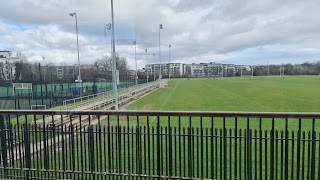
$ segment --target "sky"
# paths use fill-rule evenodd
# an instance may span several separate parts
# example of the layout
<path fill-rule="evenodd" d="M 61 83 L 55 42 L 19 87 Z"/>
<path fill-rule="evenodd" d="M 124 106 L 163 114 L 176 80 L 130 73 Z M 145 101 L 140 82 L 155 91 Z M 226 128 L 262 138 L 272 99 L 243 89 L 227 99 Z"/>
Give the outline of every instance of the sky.
<path fill-rule="evenodd" d="M 131 69 L 135 69 L 134 50 L 133 41 L 138 42 L 136 47 L 138 68 L 142 68 L 145 63 L 160 62 L 159 53 L 159 24 L 164 25 L 160 32 L 161 63 L 169 63 L 169 44 L 171 44 L 170 53 L 170 61 L 180 63 L 218 62 L 248 65 L 312 62 L 320 60 L 320 25 L 319 16 L 320 0 L 314 0 L 228 0 L 114 0 L 115 49 L 120 56 L 126 58 Z M 74 17 L 69 16 L 69 13 L 76 12 L 78 21 L 80 60 L 80 64 L 92 64 L 98 58 L 110 53 L 111 31 L 105 29 L 106 24 L 111 23 L 111 0 L 18 0 L 10 1 L 0 0 L 0 50 L 9 50 L 23 53 L 30 62 L 42 62 L 42 57 L 45 57 L 45 63 L 65 64 L 72 65 L 77 63 L 76 22 Z M 144 54 L 147 47 L 148 55 Z"/>

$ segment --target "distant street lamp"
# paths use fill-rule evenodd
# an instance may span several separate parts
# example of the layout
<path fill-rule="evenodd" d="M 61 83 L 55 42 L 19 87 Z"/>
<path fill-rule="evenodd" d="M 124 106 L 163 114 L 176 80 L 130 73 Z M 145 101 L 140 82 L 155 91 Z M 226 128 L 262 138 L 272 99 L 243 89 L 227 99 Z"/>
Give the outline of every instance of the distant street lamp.
<path fill-rule="evenodd" d="M 79 50 L 78 35 L 78 29 L 77 18 L 77 14 L 75 13 L 71 13 L 69 14 L 72 18 L 74 15 L 76 22 L 76 29 L 77 39 L 77 43 L 78 59 L 78 64 L 79 70 L 78 68 L 79 72 L 78 72 L 79 74 L 78 78 L 80 91 L 80 96 L 82 96 L 82 89 L 81 76 L 80 65 Z"/>
<path fill-rule="evenodd" d="M 147 53 L 147 49 L 145 49 L 146 57 L 146 66 L 147 80 L 147 84 L 148 82 L 148 77 L 149 79 L 148 70 L 148 64 Z"/>
<path fill-rule="evenodd" d="M 240 66 L 241 70 L 241 81 L 242 79 L 242 65 Z"/>
<path fill-rule="evenodd" d="M 253 78 L 254 73 L 253 75 L 254 68 L 254 65 L 252 65 L 252 80 Z"/>
<path fill-rule="evenodd" d="M 9 64 L 8 62 L 10 69 L 10 77 L 11 85 L 13 88 L 13 78 L 12 65 L 10 61 L 12 53 L 11 52 L 7 53 L 9 54 Z"/>
<path fill-rule="evenodd" d="M 137 66 L 136 53 L 136 41 L 134 41 L 133 44 L 135 49 L 134 54 L 135 63 L 136 67 L 135 74 L 135 83 L 137 86 L 138 83 L 137 78 L 138 80 L 137 71 Z"/>
<path fill-rule="evenodd" d="M 224 77 L 224 69 L 223 60 L 221 66 L 222 64 L 222 81 Z"/>
<path fill-rule="evenodd" d="M 170 81 L 170 76 L 171 72 L 170 65 L 170 53 L 171 45 L 169 43 L 169 74 L 168 72 L 169 78 L 169 83 Z"/>
<path fill-rule="evenodd" d="M 270 74 L 270 67 L 269 69 L 270 63 L 269 59 L 268 61 L 267 74 L 268 78 Z"/>
<path fill-rule="evenodd" d="M 155 66 L 155 54 L 153 54 L 153 58 L 154 62 L 153 66 L 153 70 L 154 82 L 156 79 Z"/>
<path fill-rule="evenodd" d="M 159 67 L 160 65 L 159 72 L 159 79 L 163 78 L 162 77 L 161 72 L 161 46 L 160 48 L 161 43 L 160 38 L 160 30 L 164 28 L 163 27 L 162 24 L 159 24 Z"/>
<path fill-rule="evenodd" d="M 43 62 L 43 69 L 44 81 L 45 83 L 45 63 L 44 62 L 45 58 L 46 57 L 42 56 Z"/>

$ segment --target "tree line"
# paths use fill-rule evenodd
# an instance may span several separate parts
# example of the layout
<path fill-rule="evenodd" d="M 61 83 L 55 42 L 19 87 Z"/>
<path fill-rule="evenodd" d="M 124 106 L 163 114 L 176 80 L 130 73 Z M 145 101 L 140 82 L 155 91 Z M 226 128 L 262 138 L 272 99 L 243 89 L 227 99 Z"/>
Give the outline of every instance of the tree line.
<path fill-rule="evenodd" d="M 254 66 L 253 74 L 256 76 L 278 75 L 280 75 L 280 70 L 282 75 L 319 75 L 320 73 L 320 61 L 315 61 L 317 62 L 306 62 L 299 64 L 292 64 L 290 63 L 278 65 L 272 64 L 270 65 Z"/>
<path fill-rule="evenodd" d="M 75 82 L 78 76 L 78 66 L 73 66 L 64 64 L 62 65 L 56 65 L 53 63 L 41 64 L 43 63 L 34 63 L 28 62 L 26 56 L 21 56 L 17 62 L 10 63 L 10 67 L 14 67 L 14 78 L 13 83 L 23 82 L 44 83 L 68 83 Z M 112 56 L 103 56 L 98 58 L 90 65 L 81 65 L 81 77 L 84 82 L 93 82 L 99 79 L 107 79 L 109 82 L 112 77 Z M 127 59 L 119 56 L 120 55 L 116 54 L 117 69 L 119 70 L 120 79 L 133 78 L 129 75 L 128 70 L 129 69 Z M 5 83 L 9 83 L 10 81 L 4 79 L 4 70 L 0 71 L 1 75 L 0 82 L 1 84 Z M 5 63 L 0 63 L 0 69 L 3 69 Z M 12 73 L 10 69 L 7 73 Z"/>

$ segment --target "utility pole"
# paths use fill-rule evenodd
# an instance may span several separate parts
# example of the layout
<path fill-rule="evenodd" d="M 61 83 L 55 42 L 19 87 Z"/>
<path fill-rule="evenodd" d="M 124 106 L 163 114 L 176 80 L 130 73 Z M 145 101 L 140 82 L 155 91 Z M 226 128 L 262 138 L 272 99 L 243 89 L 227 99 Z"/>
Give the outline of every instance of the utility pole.
<path fill-rule="evenodd" d="M 162 74 L 161 69 L 161 50 L 160 35 L 160 30 L 164 28 L 163 27 L 162 24 L 159 24 L 159 66 L 160 64 L 159 73 L 159 79 L 163 78 L 162 77 L 161 72 Z"/>
<path fill-rule="evenodd" d="M 116 66 L 115 49 L 115 45 L 114 28 L 114 19 L 113 4 L 113 0 L 111 0 L 111 8 L 112 24 L 112 68 L 113 84 L 114 95 L 115 103 L 115 110 L 118 110 L 118 94 L 117 79 Z"/>
<path fill-rule="evenodd" d="M 281 63 L 280 65 L 280 78 L 281 76 Z"/>
<path fill-rule="evenodd" d="M 138 82 L 137 79 L 138 81 L 137 70 L 137 66 L 136 53 L 136 41 L 133 42 L 134 48 L 134 52 L 135 66 L 136 66 L 135 69 L 136 67 L 135 74 L 135 83 L 137 86 Z"/>
<path fill-rule="evenodd" d="M 252 80 L 253 78 L 253 74 L 254 66 L 252 64 Z"/>
<path fill-rule="evenodd" d="M 168 72 L 169 78 L 169 83 L 170 81 L 170 76 L 171 72 L 170 63 L 170 53 L 171 45 L 169 43 L 169 74 Z"/>
<path fill-rule="evenodd" d="M 44 80 L 44 84 L 45 82 L 45 73 L 46 73 L 44 61 L 45 59 L 44 55 L 42 58 L 43 58 L 43 73 L 44 79 L 43 77 Z"/>
<path fill-rule="evenodd" d="M 146 57 L 146 66 L 147 80 L 147 85 L 148 83 L 149 76 L 148 71 L 148 64 L 147 53 L 147 49 L 145 49 Z"/>
<path fill-rule="evenodd" d="M 154 82 L 156 80 L 156 76 L 155 67 L 155 54 L 153 54 L 153 58 L 154 62 L 153 66 L 153 70 Z"/>
<path fill-rule="evenodd" d="M 223 60 L 221 65 L 222 67 L 222 81 L 224 77 L 224 69 Z"/>
<path fill-rule="evenodd" d="M 241 81 L 242 79 L 242 65 L 240 66 L 241 70 Z"/>
<path fill-rule="evenodd" d="M 267 76 L 269 77 L 269 76 L 270 72 L 269 74 L 270 70 L 269 72 L 270 68 L 269 70 L 270 63 L 268 59 L 268 63 L 267 74 L 268 72 Z"/>

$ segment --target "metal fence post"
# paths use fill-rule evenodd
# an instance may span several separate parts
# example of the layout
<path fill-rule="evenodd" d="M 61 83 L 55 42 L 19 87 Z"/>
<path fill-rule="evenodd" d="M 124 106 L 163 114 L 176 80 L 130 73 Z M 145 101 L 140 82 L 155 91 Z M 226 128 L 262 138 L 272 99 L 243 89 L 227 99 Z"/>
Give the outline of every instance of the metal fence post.
<path fill-rule="evenodd" d="M 8 165 L 7 152 L 6 139 L 7 141 L 6 134 L 4 119 L 4 116 L 2 115 L 0 115 L 0 134 L 1 148 L 1 152 L 2 160 L 4 171 L 4 177 L 7 177 L 8 170 L 6 169 Z"/>
<path fill-rule="evenodd" d="M 157 116 L 157 128 L 156 126 L 157 130 L 157 174 L 159 179 L 161 174 L 160 163 L 161 154 L 162 152 L 160 150 L 160 118 L 161 117 Z"/>
<path fill-rule="evenodd" d="M 94 162 L 94 154 L 95 156 L 94 147 L 94 140 L 93 127 L 92 125 L 88 127 L 88 137 L 89 153 L 89 157 L 90 167 L 90 171 L 92 171 L 92 173 L 95 169 Z"/>
<path fill-rule="evenodd" d="M 25 178 L 28 179 L 29 179 L 29 170 L 31 167 L 31 160 L 30 145 L 28 130 L 28 125 L 26 124 L 24 124 L 24 137 L 23 142 L 24 140 L 25 154 L 26 167 L 28 170 L 26 171 Z"/>

